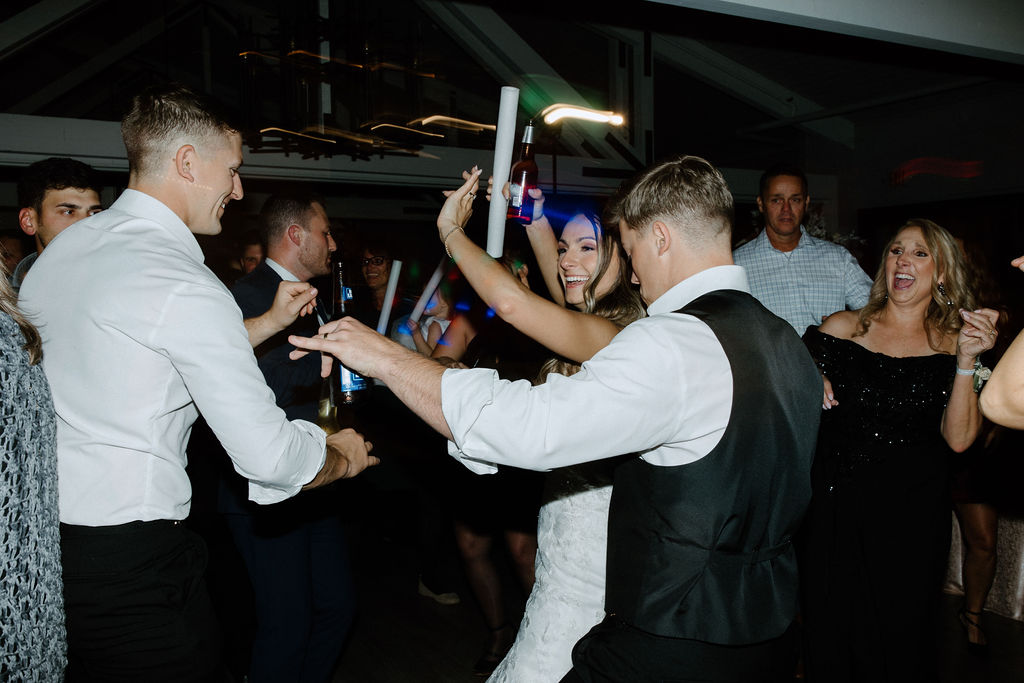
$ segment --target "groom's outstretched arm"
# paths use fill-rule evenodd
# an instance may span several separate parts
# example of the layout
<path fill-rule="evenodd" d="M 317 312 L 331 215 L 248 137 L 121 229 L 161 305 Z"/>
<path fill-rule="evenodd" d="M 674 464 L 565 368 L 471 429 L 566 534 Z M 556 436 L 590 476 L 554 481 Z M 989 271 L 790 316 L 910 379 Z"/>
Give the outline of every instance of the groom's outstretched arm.
<path fill-rule="evenodd" d="M 320 328 L 320 336 L 309 338 L 291 335 L 288 342 L 302 350 L 292 352 L 291 357 L 297 359 L 309 351 L 325 351 L 323 376 L 328 375 L 331 365 L 331 355 L 351 370 L 365 376 L 381 379 L 400 400 L 449 441 L 453 436 L 442 412 L 441 393 L 441 378 L 446 368 L 437 362 L 408 349 L 363 325 L 353 318 L 347 317 L 340 320 L 330 322 Z"/>

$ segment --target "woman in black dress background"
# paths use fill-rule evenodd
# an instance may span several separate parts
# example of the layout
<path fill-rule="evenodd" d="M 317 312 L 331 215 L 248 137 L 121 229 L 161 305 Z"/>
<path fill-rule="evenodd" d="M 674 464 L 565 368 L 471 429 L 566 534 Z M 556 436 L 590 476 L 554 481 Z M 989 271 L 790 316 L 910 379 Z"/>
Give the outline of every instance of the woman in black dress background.
<path fill-rule="evenodd" d="M 968 289 L 963 258 L 953 236 L 929 220 L 912 220 L 901 228 L 887 246 L 867 304 L 861 311 L 836 313 L 805 335 L 805 342 L 828 380 L 817 454 L 812 472 L 813 498 L 805 524 L 801 571 L 806 642 L 806 676 L 813 681 L 919 681 L 935 679 L 934 626 L 949 543 L 950 521 L 948 491 L 949 448 L 960 453 L 971 445 L 982 423 L 972 379 L 976 359 L 995 344 L 997 312 L 975 308 L 975 299 Z"/>

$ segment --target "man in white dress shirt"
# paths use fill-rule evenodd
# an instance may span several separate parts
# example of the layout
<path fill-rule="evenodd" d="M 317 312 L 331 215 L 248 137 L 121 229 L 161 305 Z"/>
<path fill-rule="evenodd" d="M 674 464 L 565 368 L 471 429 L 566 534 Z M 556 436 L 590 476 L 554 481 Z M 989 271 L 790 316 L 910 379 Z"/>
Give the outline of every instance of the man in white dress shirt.
<path fill-rule="evenodd" d="M 271 315 L 244 322 L 230 293 L 203 263 L 203 254 L 193 234 L 217 234 L 227 202 L 241 198 L 241 136 L 208 108 L 206 102 L 183 87 L 157 86 L 136 97 L 121 126 L 130 167 L 129 187 L 109 209 L 61 231 L 40 256 L 21 294 L 21 303 L 42 332 L 45 371 L 51 385 L 58 425 L 59 495 L 70 673 L 74 680 L 199 681 L 218 676 L 218 635 L 203 578 L 206 556 L 204 543 L 180 523 L 189 513 L 191 490 L 185 471 L 185 447 L 193 423 L 200 411 L 248 484 L 249 498 L 263 504 L 281 502 L 302 490 L 354 475 L 375 462 L 361 436 L 350 430 L 328 437 L 312 423 L 286 419 L 258 368 L 251 348 L 291 322 Z"/>
<path fill-rule="evenodd" d="M 775 681 L 791 675 L 792 625 L 797 606 L 796 561 L 792 538 L 809 502 L 811 465 L 822 396 L 822 379 L 794 330 L 750 296 L 744 271 L 732 263 L 730 242 L 733 202 L 721 174 L 703 159 L 685 156 L 648 169 L 623 190 L 621 240 L 650 315 L 629 325 L 572 377 L 550 375 L 545 385 L 501 381 L 488 370 L 447 370 L 376 334 L 348 317 L 320 328 L 327 338 L 290 339 L 297 347 L 329 351 L 357 372 L 384 379 L 396 395 L 451 441 L 450 452 L 480 472 L 503 464 L 542 470 L 631 453 L 616 468 L 609 522 L 606 618 L 576 645 L 567 681 L 682 680 Z M 473 179 L 456 192 L 457 201 L 472 201 Z"/>

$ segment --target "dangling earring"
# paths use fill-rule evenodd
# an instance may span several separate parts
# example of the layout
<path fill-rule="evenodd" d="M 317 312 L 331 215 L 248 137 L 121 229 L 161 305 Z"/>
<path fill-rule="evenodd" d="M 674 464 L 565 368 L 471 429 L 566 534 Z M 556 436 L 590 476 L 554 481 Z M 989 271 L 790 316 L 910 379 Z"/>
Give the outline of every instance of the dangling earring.
<path fill-rule="evenodd" d="M 938 282 L 937 288 L 939 292 L 946 300 L 946 305 L 951 306 L 954 304 L 948 295 L 942 282 Z"/>

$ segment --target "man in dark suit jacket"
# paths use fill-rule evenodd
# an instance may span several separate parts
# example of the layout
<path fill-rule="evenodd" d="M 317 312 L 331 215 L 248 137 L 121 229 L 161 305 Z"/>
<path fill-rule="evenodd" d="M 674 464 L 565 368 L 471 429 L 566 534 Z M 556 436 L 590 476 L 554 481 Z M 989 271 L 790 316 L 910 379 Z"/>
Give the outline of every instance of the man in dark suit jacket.
<path fill-rule="evenodd" d="M 258 507 L 247 502 L 240 476 L 223 481 L 219 504 L 248 570 L 253 588 L 257 624 L 248 679 L 251 683 L 297 681 L 323 682 L 330 679 L 354 613 L 354 594 L 346 542 L 340 520 L 337 488 L 304 493 L 279 505 Z M 305 281 L 331 272 L 331 254 L 336 248 L 322 199 L 313 194 L 275 195 L 268 199 L 260 212 L 260 229 L 267 246 L 267 259 L 231 288 L 245 319 L 267 311 L 282 280 Z M 291 419 L 298 418 L 315 421 L 321 385 L 319 357 L 312 355 L 296 361 L 289 360 L 288 334 L 315 335 L 321 322 L 316 314 L 299 317 L 292 325 L 255 348 L 259 366 L 279 405 Z M 327 315 L 325 307 L 317 305 L 321 317 Z"/>

